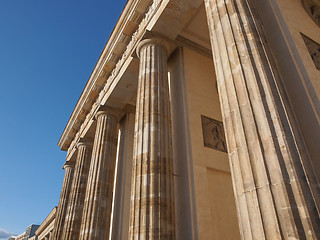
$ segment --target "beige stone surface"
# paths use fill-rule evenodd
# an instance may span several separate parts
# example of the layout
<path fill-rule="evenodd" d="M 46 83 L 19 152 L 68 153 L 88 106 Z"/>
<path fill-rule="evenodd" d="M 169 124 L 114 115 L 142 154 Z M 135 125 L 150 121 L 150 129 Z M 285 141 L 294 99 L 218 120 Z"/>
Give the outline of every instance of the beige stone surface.
<path fill-rule="evenodd" d="M 318 190 L 305 182 L 306 176 L 301 164 L 307 156 L 301 156 L 297 152 L 293 134 L 290 130 L 288 120 L 284 113 L 285 111 L 274 85 L 275 81 L 272 67 L 268 62 L 248 5 L 240 0 L 207 0 L 205 1 L 217 78 L 228 145 L 230 163 L 239 215 L 240 231 L 243 239 L 269 239 L 296 238 L 315 239 L 319 238 L 319 213 L 315 211 L 317 202 L 312 195 L 318 196 Z"/>
<path fill-rule="evenodd" d="M 118 155 L 117 174 L 114 193 L 114 200 L 112 228 L 112 235 L 111 239 L 126 240 L 128 239 L 129 231 L 130 206 L 131 192 L 132 166 L 133 150 L 133 146 L 134 130 L 135 120 L 134 113 L 129 112 L 121 119 L 120 123 L 120 137 L 118 149 L 119 149 Z"/>
<path fill-rule="evenodd" d="M 116 155 L 117 135 L 118 132 L 117 125 L 120 114 L 116 111 L 109 108 L 108 109 L 99 111 L 96 116 L 97 120 L 96 134 L 95 136 L 92 154 L 84 203 L 83 214 L 80 231 L 80 235 L 79 239 L 109 239 L 112 204 L 114 176 Z"/>
<path fill-rule="evenodd" d="M 84 140 L 83 140 L 77 144 L 78 153 L 75 165 L 73 180 L 66 214 L 65 218 L 65 222 L 63 232 L 62 239 L 78 239 L 80 230 L 83 208 L 87 184 L 88 174 L 90 164 L 92 149 L 92 143 Z"/>
<path fill-rule="evenodd" d="M 167 50 L 162 40 L 158 39 L 146 39 L 141 42 L 138 51 L 140 58 L 140 67 L 136 111 L 133 169 L 132 176 L 132 187 L 130 224 L 129 239 L 174 239 L 174 202 L 172 184 L 173 184 L 172 163 L 171 128 L 169 97 L 169 92 L 167 76 Z"/>
<path fill-rule="evenodd" d="M 84 182 L 87 174 L 76 167 L 74 176 L 67 169 L 59 203 L 54 239 L 61 239 L 61 231 L 66 220 L 66 239 L 165 239 L 189 240 L 204 239 L 319 239 L 319 210 L 320 206 L 318 144 L 320 133 L 319 71 L 315 66 L 300 33 L 320 43 L 319 28 L 304 9 L 302 3 L 316 0 L 133 0 L 128 2 L 74 110 L 58 144 L 62 150 L 68 150 L 67 162 L 76 162 L 76 158 L 85 160 L 76 146 L 81 138 L 95 138 L 87 186 Z M 116 157 L 118 122 L 123 125 L 123 119 L 109 107 L 122 109 L 137 103 L 132 167 L 133 171 L 129 173 L 133 139 L 122 132 L 119 144 L 118 172 L 115 183 L 114 176 Z M 204 135 L 201 115 L 223 122 L 225 128 L 229 159 L 226 153 L 204 146 Z M 82 195 L 86 196 L 79 238 L 72 234 L 71 220 L 78 205 L 80 212 Z M 167 82 L 167 57 L 170 69 L 170 89 Z M 142 40 L 151 36 L 158 36 L 157 40 Z M 99 112 L 102 105 L 109 111 Z M 45 239 L 52 236 L 48 230 Z M 71 181 L 75 183 L 70 192 Z M 69 191 L 72 199 L 68 201 Z M 112 216 L 112 199 L 114 199 Z"/>
<path fill-rule="evenodd" d="M 52 237 L 53 239 L 58 240 L 63 239 L 62 237 L 65 220 L 68 204 L 70 193 L 73 177 L 74 167 L 74 163 L 72 162 L 66 162 L 64 166 L 65 172 L 65 174 L 64 178 L 61 192 L 59 202 L 55 219 L 54 227 L 54 231 Z"/>
<path fill-rule="evenodd" d="M 41 224 L 37 230 L 36 229 L 35 236 L 36 236 L 38 240 L 50 240 L 54 239 L 53 236 L 53 231 L 55 223 L 56 214 L 57 210 L 57 207 L 54 207 L 53 209 Z"/>
<path fill-rule="evenodd" d="M 312 81 L 312 86 L 315 90 L 319 99 L 320 95 L 320 82 L 318 81 L 320 78 L 320 73 L 313 65 L 312 60 L 309 55 L 306 47 L 300 34 L 302 33 L 315 41 L 320 42 L 320 29 L 304 9 L 301 0 L 277 0 L 278 3 L 287 25 L 296 46 L 310 77 L 311 83 Z M 319 5 L 319 1 L 317 4 Z"/>
<path fill-rule="evenodd" d="M 291 101 L 297 117 L 300 128 L 311 157 L 312 166 L 315 170 L 318 182 L 320 181 L 320 165 L 319 158 L 320 150 L 315 140 L 319 138 L 320 134 L 319 125 L 320 127 L 320 80 L 320 71 L 316 67 L 301 34 L 301 33 L 316 42 L 320 44 L 320 28 L 312 19 L 308 14 L 303 7 L 302 1 L 298 0 L 277 0 L 278 9 L 282 12 L 278 14 L 282 17 L 283 24 L 287 27 L 286 36 L 289 42 L 291 40 L 293 54 L 297 55 L 295 60 L 300 75 L 301 85 L 299 85 L 292 81 L 288 82 L 285 87 L 289 89 L 293 88 L 297 90 L 291 90 L 294 94 L 289 95 Z M 304 90 L 305 91 L 308 99 L 302 98 Z M 319 8 L 319 0 L 317 4 Z"/>
<path fill-rule="evenodd" d="M 186 93 L 185 77 L 183 53 L 183 48 L 179 46 L 170 57 L 168 64 L 169 72 L 168 76 L 170 84 L 170 95 L 172 123 L 172 135 L 173 157 L 174 187 L 175 209 L 175 217 L 176 239 L 198 239 L 198 229 L 195 198 L 193 166 L 194 168 L 190 139 L 190 128 L 188 116 L 188 103 Z"/>
<path fill-rule="evenodd" d="M 255 11 L 257 20 L 261 20 L 262 26 L 259 32 L 266 38 L 263 38 L 265 49 L 271 61 L 270 63 L 276 68 L 277 87 L 281 95 L 281 99 L 286 108 L 288 117 L 290 120 L 292 130 L 295 135 L 295 140 L 299 148 L 308 148 L 302 151 L 310 155 L 310 162 L 304 160 L 304 167 L 307 172 L 312 168 L 314 169 L 319 183 L 319 171 L 320 167 L 318 157 L 320 153 L 320 149 L 315 140 L 320 138 L 319 118 L 320 108 L 319 96 L 317 88 L 319 76 L 319 72 L 314 65 L 300 33 L 302 33 L 318 42 L 319 38 L 314 36 L 319 35 L 319 28 L 313 21 L 303 7 L 302 1 L 297 0 L 289 1 L 279 1 L 268 0 L 264 1 L 250 1 Z M 316 182 L 310 179 L 309 182 Z M 312 173 L 307 173 L 308 175 L 312 175 Z"/>
<path fill-rule="evenodd" d="M 114 75 L 113 71 L 117 64 L 121 59 L 133 34 L 137 29 L 141 20 L 148 10 L 149 7 L 152 2 L 151 0 L 133 0 L 128 2 L 125 7 L 97 63 L 90 77 L 86 86 L 79 99 L 75 108 L 59 141 L 58 145 L 65 151 L 71 146 L 74 147 L 79 139 L 80 134 L 76 135 L 77 133 L 82 132 L 89 121 L 86 117 L 90 114 L 90 109 L 99 107 L 96 102 L 100 96 L 101 91 L 105 91 L 104 87 L 108 79 L 110 78 L 110 82 Z M 129 53 L 125 53 L 126 57 L 128 57 Z"/>
<path fill-rule="evenodd" d="M 238 224 L 235 205 L 233 191 L 231 191 L 232 185 L 231 176 L 229 172 L 220 171 L 215 169 L 207 168 L 207 176 L 210 207 L 212 218 L 212 224 L 211 228 L 213 233 L 213 239 L 223 239 L 228 240 L 239 239 L 239 235 Z"/>
<path fill-rule="evenodd" d="M 195 195 L 197 207 L 197 215 L 199 234 L 198 232 L 199 239 L 219 239 L 223 234 L 228 239 L 239 239 L 238 223 L 236 219 L 236 215 L 235 202 L 231 183 L 231 176 L 227 174 L 230 172 L 228 158 L 226 153 L 205 147 L 203 139 L 203 133 L 201 119 L 201 115 L 220 120 L 222 120 L 219 102 L 219 98 L 216 86 L 215 74 L 212 60 L 209 58 L 184 47 L 184 58 L 186 78 L 186 93 L 188 100 L 188 108 L 191 136 L 191 147 L 193 156 L 195 181 Z M 222 185 L 226 196 L 230 198 L 225 200 L 230 206 L 222 205 L 217 208 L 213 203 L 221 201 L 221 195 L 217 194 L 214 187 L 218 184 Z M 224 214 L 229 218 L 228 224 L 222 228 L 220 224 L 224 225 L 222 220 L 216 221 L 214 220 Z M 225 176 L 221 172 L 226 174 Z"/>

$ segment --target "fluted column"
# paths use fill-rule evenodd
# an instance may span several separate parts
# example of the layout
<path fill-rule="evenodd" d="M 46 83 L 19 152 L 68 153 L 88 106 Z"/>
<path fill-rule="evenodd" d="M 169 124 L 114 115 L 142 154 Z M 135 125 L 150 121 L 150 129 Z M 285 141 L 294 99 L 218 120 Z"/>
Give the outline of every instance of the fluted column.
<path fill-rule="evenodd" d="M 167 75 L 167 50 L 163 41 L 156 39 L 148 39 L 142 41 L 137 48 L 137 52 L 140 59 L 140 65 L 136 111 L 134 149 L 131 207 L 130 229 L 129 238 L 133 240 L 144 239 L 174 239 L 174 215 L 172 161 L 171 130 L 170 116 L 169 95 Z"/>
<path fill-rule="evenodd" d="M 49 239 L 50 240 L 54 239 L 53 238 L 53 231 L 51 229 Z"/>
<path fill-rule="evenodd" d="M 66 162 L 64 166 L 65 172 L 62 189 L 61 192 L 58 206 L 56 215 L 54 228 L 53 237 L 54 240 L 62 240 L 63 227 L 64 227 L 66 213 L 71 187 L 73 177 L 74 163 L 70 162 Z"/>
<path fill-rule="evenodd" d="M 134 122 L 135 120 L 134 114 L 128 112 L 125 117 L 124 116 L 120 122 L 120 136 L 119 147 L 117 172 L 116 177 L 116 183 L 114 193 L 114 204 L 112 228 L 112 233 L 111 240 L 128 240 L 129 226 L 130 207 L 131 181 L 133 150 Z"/>
<path fill-rule="evenodd" d="M 80 234 L 80 239 L 90 240 L 93 239 L 109 239 L 110 222 L 112 206 L 113 189 L 117 142 L 117 126 L 119 115 L 111 109 L 107 108 L 106 109 L 98 112 L 96 116 L 97 122 L 96 130 L 90 166 L 84 206 Z"/>
<path fill-rule="evenodd" d="M 77 240 L 79 236 L 81 222 L 87 183 L 88 175 L 89 168 L 90 164 L 92 145 L 89 141 L 82 140 L 77 144 L 78 152 L 75 167 L 73 181 L 66 215 L 63 233 L 63 239 L 66 240 L 70 239 Z"/>
<path fill-rule="evenodd" d="M 248 4 L 249 0 L 205 0 L 205 4 L 215 67 L 223 117 L 228 146 L 230 165 L 242 239 L 320 239 L 319 213 L 317 207 L 318 187 L 311 170 L 306 174 L 303 167 L 309 160 L 305 150 L 302 145 L 298 145 L 289 122 L 278 88 L 276 80 L 277 75 L 276 69 L 271 67 L 264 47 L 261 42 L 263 38 L 261 30 L 258 35 L 259 20 L 253 18 L 252 10 Z"/>

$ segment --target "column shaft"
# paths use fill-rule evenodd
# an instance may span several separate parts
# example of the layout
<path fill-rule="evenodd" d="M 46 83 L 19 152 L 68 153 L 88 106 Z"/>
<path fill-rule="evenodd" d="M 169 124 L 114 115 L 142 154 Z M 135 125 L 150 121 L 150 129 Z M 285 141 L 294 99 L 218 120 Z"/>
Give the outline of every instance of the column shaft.
<path fill-rule="evenodd" d="M 238 212 L 240 230 L 243 239 L 319 239 L 319 215 L 313 195 L 318 191 L 316 187 L 312 186 L 312 176 L 304 172 L 303 162 L 308 160 L 304 150 L 298 148 L 284 107 L 278 89 L 275 70 L 271 67 L 256 27 L 259 22 L 254 19 L 247 0 L 205 0 L 205 4 L 219 92 L 222 112 L 229 152 L 229 158 Z"/>
<path fill-rule="evenodd" d="M 77 145 L 78 151 L 77 158 L 74 173 L 73 182 L 71 190 L 65 222 L 63 234 L 63 240 L 72 239 L 77 240 L 79 237 L 80 228 L 85 195 L 87 183 L 88 173 L 90 164 L 91 152 L 91 148 L 90 143 L 81 142 Z"/>
<path fill-rule="evenodd" d="M 55 221 L 53 236 L 53 239 L 58 240 L 63 239 L 62 236 L 66 213 L 71 187 L 73 176 L 73 163 L 66 163 L 64 167 L 65 170 L 65 174 L 62 188 L 61 192 L 58 206 Z"/>
<path fill-rule="evenodd" d="M 137 98 L 136 113 L 134 144 L 134 153 L 132 179 L 132 194 L 130 228 L 130 239 L 168 239 L 166 240 L 174 239 L 174 213 L 173 194 L 172 155 L 170 118 L 169 95 L 167 75 L 167 53 L 165 48 L 160 41 L 148 39 L 141 42 L 137 50 L 140 58 L 140 67 Z"/>
<path fill-rule="evenodd" d="M 86 191 L 80 234 L 80 239 L 90 240 L 94 239 L 98 240 L 103 239 L 109 239 L 110 221 L 112 206 L 112 202 L 115 164 L 117 141 L 117 117 L 111 114 L 107 111 L 100 111 L 97 115 L 97 124 L 91 160 L 88 179 L 88 183 Z"/>
<path fill-rule="evenodd" d="M 120 132 L 121 132 L 119 144 L 118 164 L 117 171 L 116 184 L 114 194 L 115 195 L 114 202 L 113 220 L 112 227 L 112 235 L 111 239 L 118 240 L 127 240 L 129 231 L 129 223 L 131 184 L 132 162 L 133 152 L 132 154 L 133 146 L 134 124 L 134 114 L 128 113 L 120 122 Z"/>

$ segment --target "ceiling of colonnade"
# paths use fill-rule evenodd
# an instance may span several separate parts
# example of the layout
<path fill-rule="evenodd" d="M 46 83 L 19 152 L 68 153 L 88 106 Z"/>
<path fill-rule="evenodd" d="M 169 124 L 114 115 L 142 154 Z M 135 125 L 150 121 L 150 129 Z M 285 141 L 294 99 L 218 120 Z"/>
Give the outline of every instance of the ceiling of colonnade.
<path fill-rule="evenodd" d="M 170 6 L 165 9 L 159 17 L 150 31 L 159 34 L 172 40 L 176 46 L 183 45 L 192 47 L 194 50 L 211 54 L 210 40 L 209 36 L 208 27 L 205 10 L 203 2 L 199 0 L 190 2 L 186 1 L 186 6 L 180 6 L 180 2 L 177 0 L 172 0 L 174 7 Z M 139 59 L 134 56 L 127 66 L 123 67 L 121 74 L 117 77 L 119 80 L 114 82 L 110 88 L 106 97 L 104 103 L 109 106 L 122 109 L 127 105 L 135 105 L 136 99 L 136 95 L 139 66 Z M 85 131 L 85 136 L 90 138 L 94 136 L 94 124 L 88 124 L 92 127 Z M 181 20 L 175 15 L 181 13 Z M 63 146 L 67 147 L 69 145 L 66 141 Z M 73 136 L 77 130 L 73 128 Z"/>
<path fill-rule="evenodd" d="M 107 101 L 107 105 L 113 107 L 117 108 L 122 109 L 127 105 L 136 105 L 136 96 L 138 77 L 139 65 L 139 61 L 137 57 L 134 57 L 121 76 L 121 80 L 117 83 L 110 94 Z M 205 11 L 204 4 L 200 4 L 202 5 L 196 10 L 194 15 L 189 20 L 183 29 L 178 35 L 210 51 L 211 51 L 210 40 Z M 179 43 L 176 44 L 179 45 Z"/>
<path fill-rule="evenodd" d="M 139 64 L 139 60 L 135 57 L 134 57 L 121 76 L 121 80 L 116 84 L 108 97 L 107 104 L 109 106 L 122 109 L 127 105 L 135 106 L 136 102 L 136 95 L 138 78 Z M 206 16 L 204 5 L 205 4 L 201 4 L 200 6 L 188 20 L 180 33 L 177 33 L 177 45 L 179 45 L 179 42 L 187 39 L 188 43 L 192 43 L 192 47 L 195 48 L 200 47 L 211 53 L 211 49 L 210 40 Z M 85 136 L 89 138 L 93 138 L 94 134 L 95 125 L 93 124 L 90 129 Z"/>
<path fill-rule="evenodd" d="M 108 98 L 107 104 L 112 107 L 123 109 L 127 105 L 136 105 L 136 94 L 138 77 L 139 65 L 139 60 L 135 56 L 122 74 L 121 79 L 116 85 Z M 204 4 L 200 4 L 202 5 L 198 8 L 193 16 L 187 23 L 183 29 L 178 35 L 194 43 L 211 51 L 210 40 L 205 11 Z M 179 43 L 176 44 L 179 45 Z"/>
<path fill-rule="evenodd" d="M 181 36 L 210 50 L 211 50 L 210 40 L 206 15 L 204 4 L 202 4 L 199 8 L 194 16 L 188 23 L 180 34 L 180 36 Z"/>

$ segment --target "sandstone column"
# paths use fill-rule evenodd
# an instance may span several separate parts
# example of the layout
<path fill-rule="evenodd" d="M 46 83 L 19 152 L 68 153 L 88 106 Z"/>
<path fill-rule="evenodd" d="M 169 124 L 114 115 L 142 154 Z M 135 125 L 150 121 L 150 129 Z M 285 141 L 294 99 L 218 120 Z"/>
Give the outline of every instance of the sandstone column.
<path fill-rule="evenodd" d="M 113 187 L 117 144 L 117 125 L 119 116 L 116 112 L 109 108 L 106 108 L 98 112 L 96 116 L 97 124 L 91 160 L 90 166 L 84 206 L 80 234 L 80 239 L 90 240 L 94 239 L 98 240 L 103 239 L 109 239 L 110 221 L 112 206 Z"/>
<path fill-rule="evenodd" d="M 65 219 L 66 213 L 71 187 L 73 177 L 74 163 L 70 162 L 66 162 L 63 168 L 65 169 L 65 174 L 62 188 L 61 192 L 58 206 L 56 215 L 54 228 L 53 237 L 52 239 L 57 240 L 63 239 L 62 236 Z"/>
<path fill-rule="evenodd" d="M 71 239 L 75 240 L 79 238 L 80 227 L 81 223 L 83 207 L 87 183 L 89 167 L 90 166 L 91 152 L 92 145 L 89 141 L 81 140 L 77 145 L 78 150 L 77 159 L 75 165 L 73 181 L 66 215 L 64 228 L 63 233 L 63 240 Z"/>
<path fill-rule="evenodd" d="M 252 13 L 247 0 L 205 0 L 205 4 L 215 67 L 222 111 L 228 146 L 230 164 L 237 206 L 240 230 L 243 239 L 320 239 L 319 214 L 317 208 L 318 187 L 311 171 L 306 174 L 303 165 L 309 161 L 305 150 L 297 143 L 278 89 L 277 80 L 278 76 L 275 69 L 271 67 L 266 51 L 261 42 L 263 38 L 258 33 L 259 21 L 253 18 Z"/>
<path fill-rule="evenodd" d="M 128 240 L 129 226 L 130 207 L 131 181 L 133 149 L 134 128 L 135 118 L 133 113 L 127 113 L 125 117 L 124 116 L 120 122 L 120 138 L 119 145 L 118 162 L 116 178 L 116 184 L 114 192 L 114 204 L 112 228 L 112 233 L 111 240 Z"/>
<path fill-rule="evenodd" d="M 132 181 L 132 195 L 129 239 L 174 239 L 174 215 L 172 161 L 171 131 L 168 82 L 167 77 L 167 51 L 164 42 L 158 39 L 146 39 L 141 42 L 137 48 L 137 52 L 140 59 L 140 67 L 137 98 L 135 127 Z"/>

